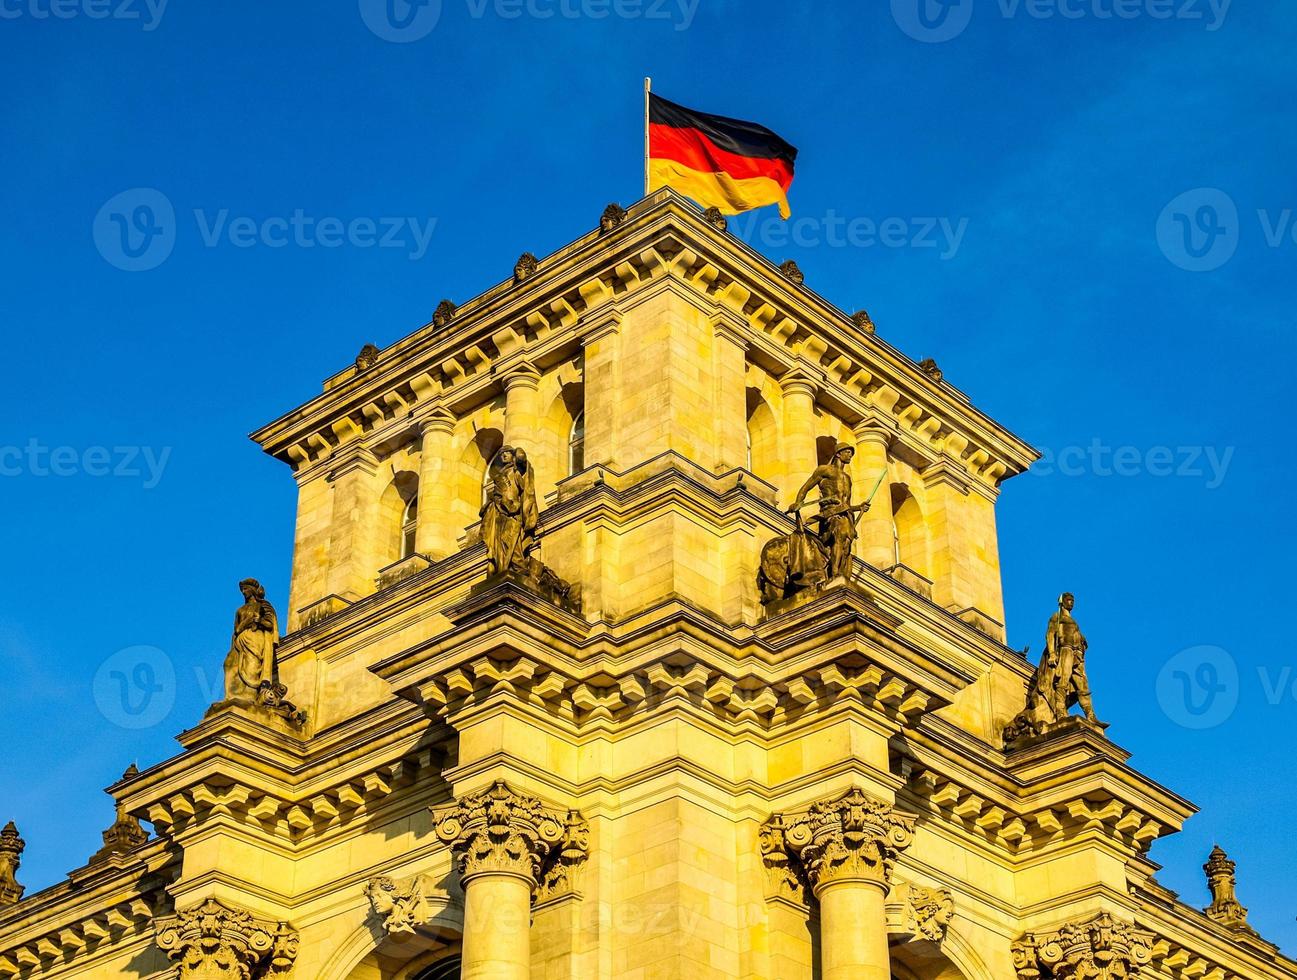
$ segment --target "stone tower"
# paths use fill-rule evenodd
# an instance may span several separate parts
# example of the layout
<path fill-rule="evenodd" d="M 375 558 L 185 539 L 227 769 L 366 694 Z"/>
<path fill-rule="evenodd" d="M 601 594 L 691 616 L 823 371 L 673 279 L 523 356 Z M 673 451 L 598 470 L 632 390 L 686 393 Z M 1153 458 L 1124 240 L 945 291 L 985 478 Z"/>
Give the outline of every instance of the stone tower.
<path fill-rule="evenodd" d="M 591 232 L 543 259 L 524 252 L 507 281 L 464 303 L 440 302 L 430 324 L 383 350 L 368 346 L 314 398 L 253 434 L 259 445 L 290 468 L 299 490 L 291 593 L 279 615 L 260 620 L 276 669 L 257 701 L 228 697 L 181 737 L 183 753 L 114 784 L 116 843 L 65 882 L 0 910 L 0 976 L 345 980 L 745 978 L 749 980 L 1005 980 L 1009 978 L 1297 978 L 1297 967 L 1233 916 L 1203 913 L 1157 884 L 1148 847 L 1194 812 L 1189 803 L 1137 773 L 1100 726 L 1032 703 L 1049 679 L 1006 645 L 994 508 L 1001 485 L 1037 458 L 1031 447 L 982 413 L 929 362 L 916 364 L 811 289 L 793 265 L 774 266 L 668 190 L 624 210 L 611 205 Z M 794 549 L 817 546 L 812 526 L 787 510 L 819 465 L 849 475 L 855 512 L 849 573 L 765 596 L 757 578 L 795 569 Z M 1061 610 L 1049 628 L 1068 657 L 1085 645 Z"/>

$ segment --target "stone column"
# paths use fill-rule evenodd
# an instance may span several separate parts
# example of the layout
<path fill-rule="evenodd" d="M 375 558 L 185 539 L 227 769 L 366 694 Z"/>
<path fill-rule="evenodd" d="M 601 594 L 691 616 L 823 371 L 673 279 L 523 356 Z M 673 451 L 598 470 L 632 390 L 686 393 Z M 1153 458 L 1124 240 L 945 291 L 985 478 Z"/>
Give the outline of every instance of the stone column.
<path fill-rule="evenodd" d="M 504 444 L 522 447 L 530 453 L 536 451 L 539 434 L 539 373 L 530 362 L 522 361 L 514 364 L 503 373 L 502 381 L 506 398 Z"/>
<path fill-rule="evenodd" d="M 455 528 L 451 502 L 454 495 L 453 481 L 456 477 L 453 458 L 455 417 L 445 408 L 439 406 L 417 420 L 420 435 L 419 490 L 415 544 L 415 551 L 432 559 L 444 558 L 454 552 L 460 528 Z"/>
<path fill-rule="evenodd" d="M 858 545 L 860 557 L 875 568 L 884 569 L 893 566 L 895 557 L 890 482 L 885 476 L 874 495 L 869 511 L 862 513 L 858 527 Z M 873 491 L 880 474 L 888 473 L 888 449 L 892 435 L 888 428 L 873 420 L 867 420 L 855 428 L 857 448 L 852 467 L 853 482 L 858 499 L 862 501 Z"/>
<path fill-rule="evenodd" d="M 211 897 L 200 904 L 155 922 L 155 941 L 177 967 L 176 980 L 247 980 L 284 975 L 290 971 L 298 953 L 299 936 L 288 923 L 259 920 L 247 911 L 229 906 Z"/>
<path fill-rule="evenodd" d="M 821 980 L 891 980 L 885 901 L 896 856 L 912 842 L 915 817 L 895 810 L 891 805 L 869 797 L 854 788 L 838 799 L 815 803 L 805 813 L 773 816 L 763 829 L 763 857 L 768 869 L 809 886 L 820 905 Z"/>
<path fill-rule="evenodd" d="M 798 368 L 786 373 L 780 380 L 783 397 L 783 445 L 781 453 L 784 463 L 784 479 L 781 488 L 781 503 L 786 506 L 792 503 L 797 491 L 818 464 L 814 415 L 814 406 L 817 389 L 816 379 Z"/>
<path fill-rule="evenodd" d="M 465 894 L 462 976 L 466 980 L 527 980 L 530 974 L 530 905 L 537 892 L 548 898 L 571 888 L 576 869 L 587 853 L 588 830 L 583 819 L 574 810 L 565 814 L 545 808 L 537 799 L 516 793 L 499 780 L 488 791 L 464 797 L 455 806 L 435 814 L 435 834 L 455 852 Z"/>

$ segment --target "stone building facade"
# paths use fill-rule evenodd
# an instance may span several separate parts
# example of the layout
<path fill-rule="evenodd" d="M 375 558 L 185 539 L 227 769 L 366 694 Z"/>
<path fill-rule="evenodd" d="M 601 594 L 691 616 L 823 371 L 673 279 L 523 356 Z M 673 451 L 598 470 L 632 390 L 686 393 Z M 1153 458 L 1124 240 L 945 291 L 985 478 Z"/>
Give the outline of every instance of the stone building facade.
<path fill-rule="evenodd" d="M 118 809 L 102 850 L 58 886 L 23 896 L 19 828 L 0 831 L 0 977 L 362 980 L 676 978 L 919 980 L 1297 978 L 1297 967 L 1250 929 L 1224 852 L 1207 862 L 1215 902 L 1199 911 L 1157 883 L 1148 847 L 1194 813 L 1191 804 L 1137 772 L 1099 725 L 1076 721 L 1004 743 L 1041 674 L 1006 644 L 994 511 L 1000 486 L 1035 461 L 1032 448 L 981 412 L 930 363 L 914 364 L 875 333 L 867 314 L 847 315 L 817 296 L 793 265 L 773 266 L 669 190 L 624 209 L 611 205 L 591 232 L 547 258 L 523 254 L 508 281 L 465 303 L 441 302 L 430 324 L 384 350 L 368 347 L 316 397 L 253 434 L 263 449 L 288 465 L 299 489 L 293 573 L 271 676 L 251 702 L 230 695 L 179 738 L 184 751 L 109 787 Z M 873 498 L 858 516 L 852 574 L 765 605 L 757 581 L 766 544 L 799 532 L 787 508 L 813 469 L 844 459 L 858 500 Z M 492 569 L 498 535 L 482 514 L 508 473 L 498 464 L 504 446 L 522 448 L 538 512 L 521 551 L 533 564 Z"/>

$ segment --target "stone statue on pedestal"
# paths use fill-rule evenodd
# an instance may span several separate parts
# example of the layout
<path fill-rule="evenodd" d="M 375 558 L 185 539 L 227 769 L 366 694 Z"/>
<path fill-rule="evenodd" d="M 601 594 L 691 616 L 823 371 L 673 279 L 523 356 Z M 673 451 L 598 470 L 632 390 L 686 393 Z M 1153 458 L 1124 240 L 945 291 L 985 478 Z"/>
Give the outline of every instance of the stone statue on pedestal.
<path fill-rule="evenodd" d="M 1088 643 L 1071 613 L 1076 601 L 1070 592 L 1059 596 L 1059 608 L 1049 621 L 1044 652 L 1028 689 L 1026 706 L 1003 731 L 1006 744 L 1031 736 L 1043 735 L 1067 723 L 1071 705 L 1079 704 L 1083 710 L 1085 723 L 1098 728 L 1107 727 L 1095 716 L 1085 669 L 1085 659 Z"/>
<path fill-rule="evenodd" d="M 539 509 L 536 496 L 534 472 L 523 449 L 505 445 L 498 452 L 490 470 L 490 483 L 481 512 L 481 536 L 487 551 L 489 568 L 488 578 L 509 577 L 558 604 L 574 611 L 580 611 L 580 587 L 564 581 L 540 560 L 538 535 Z"/>
<path fill-rule="evenodd" d="M 226 706 L 236 706 L 269 712 L 297 725 L 304 724 L 305 714 L 287 699 L 287 687 L 280 682 L 277 654 L 279 639 L 277 616 L 273 606 L 266 600 L 264 589 L 256 579 L 245 579 L 238 584 L 245 601 L 236 612 L 231 647 L 224 664 L 225 699 L 209 708 L 208 715 Z"/>
<path fill-rule="evenodd" d="M 817 467 L 799 490 L 787 513 L 795 515 L 797 526 L 793 534 L 772 539 L 763 549 L 757 577 L 763 605 L 821 588 L 833 581 L 849 579 L 858 516 L 869 508 L 869 502 L 852 505 L 852 479 L 848 468 L 855 451 L 848 443 L 837 443 L 831 462 Z M 808 530 L 801 512 L 807 505 L 818 505 L 817 530 Z M 818 498 L 808 502 L 806 496 L 813 489 L 818 490 Z"/>

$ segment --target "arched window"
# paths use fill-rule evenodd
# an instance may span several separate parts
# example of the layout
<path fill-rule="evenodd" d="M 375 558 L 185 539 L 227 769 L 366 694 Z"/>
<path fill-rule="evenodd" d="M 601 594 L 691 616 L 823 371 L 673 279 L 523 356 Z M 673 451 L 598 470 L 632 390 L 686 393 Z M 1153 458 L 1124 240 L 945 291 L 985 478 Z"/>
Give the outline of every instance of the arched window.
<path fill-rule="evenodd" d="M 569 466 L 568 471 L 569 475 L 575 474 L 585 469 L 585 455 L 584 451 L 585 429 L 584 409 L 578 413 L 573 422 L 569 438 L 568 447 Z"/>
<path fill-rule="evenodd" d="M 415 980 L 455 980 L 461 976 L 461 956 L 453 955 L 434 964 L 426 970 L 418 974 Z"/>
<path fill-rule="evenodd" d="M 415 554 L 415 548 L 418 511 L 418 497 L 417 492 L 407 503 L 403 517 L 401 558 L 407 558 Z"/>

